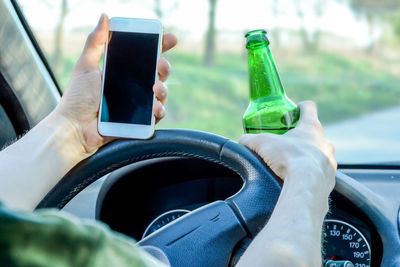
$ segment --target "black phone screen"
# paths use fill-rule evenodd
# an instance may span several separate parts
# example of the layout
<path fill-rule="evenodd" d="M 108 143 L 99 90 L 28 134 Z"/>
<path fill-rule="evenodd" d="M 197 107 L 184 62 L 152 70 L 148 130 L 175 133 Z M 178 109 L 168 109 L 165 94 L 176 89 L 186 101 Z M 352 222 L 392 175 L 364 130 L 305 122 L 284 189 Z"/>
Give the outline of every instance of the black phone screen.
<path fill-rule="evenodd" d="M 140 33 L 130 32 L 110 31 L 107 52 L 101 115 L 100 120 L 104 122 L 150 125 L 151 123 L 153 96 L 153 85 L 155 81 L 155 76 L 159 37 L 159 34 Z"/>

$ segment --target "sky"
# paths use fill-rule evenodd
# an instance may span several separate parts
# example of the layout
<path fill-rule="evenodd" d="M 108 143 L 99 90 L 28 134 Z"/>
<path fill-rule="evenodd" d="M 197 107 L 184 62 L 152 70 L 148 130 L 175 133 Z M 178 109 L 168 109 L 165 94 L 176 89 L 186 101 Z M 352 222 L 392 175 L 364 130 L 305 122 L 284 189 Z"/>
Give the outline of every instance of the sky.
<path fill-rule="evenodd" d="M 218 31 L 235 32 L 244 32 L 250 29 L 262 28 L 267 30 L 276 27 L 288 29 L 299 29 L 302 25 L 297 15 L 294 6 L 295 0 L 279 0 L 279 16 L 273 15 L 273 0 L 218 0 L 217 5 L 216 26 Z M 367 25 L 362 18 L 357 18 L 351 11 L 345 1 L 331 0 L 325 0 L 324 8 L 322 17 L 318 18 L 313 11 L 314 0 L 304 0 L 299 2 L 304 12 L 304 24 L 308 31 L 312 32 L 318 27 L 322 30 L 350 40 L 360 46 L 366 45 L 370 39 Z M 87 26 L 93 26 L 97 21 L 101 13 L 105 13 L 111 16 L 155 18 L 153 10 L 154 0 L 85 0 L 69 0 L 70 6 L 70 12 L 65 22 L 66 31 Z M 197 40 L 202 39 L 207 28 L 208 18 L 208 0 L 162 0 L 163 9 L 167 10 L 163 23 L 167 26 L 175 28 L 184 33 L 186 38 Z M 58 19 L 59 13 L 60 0 L 19 0 L 29 21 L 36 31 L 53 31 Z M 179 3 L 174 7 L 175 2 Z"/>

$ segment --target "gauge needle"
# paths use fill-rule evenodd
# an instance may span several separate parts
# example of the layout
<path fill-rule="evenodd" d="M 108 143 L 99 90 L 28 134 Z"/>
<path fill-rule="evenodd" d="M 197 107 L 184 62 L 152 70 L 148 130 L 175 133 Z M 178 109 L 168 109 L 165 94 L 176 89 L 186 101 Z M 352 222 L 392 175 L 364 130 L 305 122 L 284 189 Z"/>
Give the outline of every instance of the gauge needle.
<path fill-rule="evenodd" d="M 336 257 L 334 256 L 330 256 L 332 257 L 328 260 L 332 260 Z"/>

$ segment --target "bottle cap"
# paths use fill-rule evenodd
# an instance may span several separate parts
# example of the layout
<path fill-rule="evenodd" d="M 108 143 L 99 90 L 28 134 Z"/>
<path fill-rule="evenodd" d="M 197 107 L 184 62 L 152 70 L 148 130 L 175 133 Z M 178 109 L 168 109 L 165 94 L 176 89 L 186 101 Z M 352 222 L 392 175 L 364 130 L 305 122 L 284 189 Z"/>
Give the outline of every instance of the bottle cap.
<path fill-rule="evenodd" d="M 258 29 L 258 30 L 249 31 L 245 36 L 246 40 L 246 48 L 254 48 L 259 47 L 265 45 L 269 45 L 270 43 L 266 35 L 267 32 L 266 31 L 262 29 Z"/>

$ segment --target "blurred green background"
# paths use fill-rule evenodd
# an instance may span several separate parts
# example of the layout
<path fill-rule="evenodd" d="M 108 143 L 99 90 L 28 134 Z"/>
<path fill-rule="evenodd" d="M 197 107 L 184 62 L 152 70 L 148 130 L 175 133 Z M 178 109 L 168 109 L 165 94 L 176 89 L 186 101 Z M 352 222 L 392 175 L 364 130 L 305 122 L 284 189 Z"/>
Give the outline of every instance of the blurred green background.
<path fill-rule="evenodd" d="M 165 55 L 172 64 L 173 72 L 167 84 L 169 88 L 169 99 L 167 105 L 167 116 L 157 128 L 188 128 L 206 131 L 237 139 L 243 132 L 241 119 L 248 103 L 247 55 L 244 46 L 244 35 L 246 31 L 262 27 L 268 31 L 272 52 L 278 67 L 283 84 L 290 98 L 297 101 L 308 99 L 317 101 L 321 123 L 327 126 L 368 114 L 400 106 L 400 2 L 396 0 L 301 0 L 251 0 L 245 1 L 211 0 L 186 1 L 180 0 L 89 0 L 85 1 L 71 0 L 19 0 L 20 4 L 54 71 L 62 90 L 66 87 L 70 74 L 83 46 L 86 36 L 96 23 L 100 13 L 105 12 L 112 16 L 143 17 L 158 18 L 163 22 L 166 32 L 172 32 L 178 36 L 179 44 L 175 49 Z M 344 134 L 336 139 L 347 138 Z M 382 139 L 387 137 L 374 136 Z"/>

